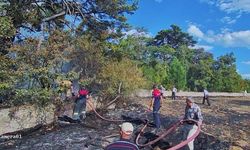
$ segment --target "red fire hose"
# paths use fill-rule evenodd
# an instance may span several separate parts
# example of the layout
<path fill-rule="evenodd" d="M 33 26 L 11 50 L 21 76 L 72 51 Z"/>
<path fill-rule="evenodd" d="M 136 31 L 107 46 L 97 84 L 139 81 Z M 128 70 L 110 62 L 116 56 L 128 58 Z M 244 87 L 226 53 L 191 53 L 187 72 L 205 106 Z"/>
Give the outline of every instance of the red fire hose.
<path fill-rule="evenodd" d="M 98 113 L 95 109 L 93 105 L 88 101 L 87 102 L 87 103 L 95 113 L 97 116 L 106 121 L 115 122 L 123 122 L 127 120 L 123 120 L 115 119 L 117 120 L 111 119 L 109 119 L 105 118 Z"/>
<path fill-rule="evenodd" d="M 166 136 L 170 133 L 174 131 L 177 127 L 184 123 L 184 122 L 191 121 L 195 122 L 197 124 L 198 128 L 196 131 L 191 137 L 184 141 L 176 145 L 175 146 L 168 149 L 166 150 L 175 150 L 179 149 L 187 144 L 196 138 L 199 134 L 201 130 L 200 128 L 200 124 L 198 124 L 198 122 L 194 120 L 178 120 L 177 122 L 173 124 L 163 133 L 157 138 L 156 139 L 149 142 L 145 144 L 140 144 L 139 141 L 141 135 L 145 129 L 148 125 L 147 123 L 141 130 L 136 139 L 136 144 L 141 147 L 143 147 L 151 145 L 157 142 Z"/>

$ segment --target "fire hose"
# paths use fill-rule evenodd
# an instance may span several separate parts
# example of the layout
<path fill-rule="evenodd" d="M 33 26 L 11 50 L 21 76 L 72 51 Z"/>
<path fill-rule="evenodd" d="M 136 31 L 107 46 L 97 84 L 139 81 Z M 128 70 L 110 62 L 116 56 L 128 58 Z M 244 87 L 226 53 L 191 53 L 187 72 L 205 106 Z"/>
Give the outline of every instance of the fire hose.
<path fill-rule="evenodd" d="M 159 136 L 159 137 L 145 144 L 140 144 L 139 141 L 141 135 L 145 129 L 148 125 L 149 124 L 145 124 L 136 138 L 136 144 L 141 147 L 143 147 L 151 145 L 157 142 L 166 136 L 170 133 L 174 131 L 177 127 L 181 125 L 185 122 L 189 121 L 193 121 L 196 125 L 197 123 L 198 128 L 194 134 L 186 140 L 168 149 L 169 150 L 175 150 L 179 149 L 187 144 L 196 138 L 199 134 L 201 130 L 200 125 L 197 121 L 193 120 L 178 120 L 177 122 L 171 125 L 170 126 L 169 128 L 160 135 Z"/>
<path fill-rule="evenodd" d="M 140 144 L 139 141 L 140 138 L 142 134 L 146 128 L 149 124 L 149 122 L 147 121 L 145 121 L 145 124 L 140 131 L 140 132 L 136 138 L 136 144 L 141 147 L 143 147 L 151 145 L 157 142 L 162 139 L 170 133 L 174 131 L 178 127 L 184 123 L 188 121 L 191 121 L 196 124 L 198 128 L 197 129 L 195 133 L 190 137 L 184 141 L 166 150 L 176 150 L 181 148 L 186 145 L 193 140 L 198 136 L 201 130 L 200 124 L 197 121 L 193 120 L 185 120 L 181 119 L 174 123 L 165 131 L 157 138 L 149 142 L 144 144 Z M 99 114 L 94 107 L 88 100 L 87 103 L 91 108 L 97 116 L 106 121 L 113 122 L 120 122 L 129 121 L 127 120 L 122 120 L 116 119 L 118 120 L 104 118 L 104 117 Z M 128 120 L 131 121 L 133 120 Z"/>
<path fill-rule="evenodd" d="M 94 104 L 91 104 L 88 100 L 87 103 L 98 117 L 106 121 L 113 122 L 121 122 L 128 121 L 132 121 L 135 119 L 128 120 L 114 119 L 108 119 L 100 115 L 96 110 L 93 105 Z"/>

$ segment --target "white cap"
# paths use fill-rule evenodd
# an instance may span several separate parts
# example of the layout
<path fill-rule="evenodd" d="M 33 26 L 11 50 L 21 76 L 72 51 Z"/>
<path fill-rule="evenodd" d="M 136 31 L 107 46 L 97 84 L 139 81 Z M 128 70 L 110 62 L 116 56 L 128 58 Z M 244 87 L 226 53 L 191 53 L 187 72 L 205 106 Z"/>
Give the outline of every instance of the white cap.
<path fill-rule="evenodd" d="M 132 134 L 134 128 L 132 124 L 128 122 L 124 122 L 124 123 L 120 125 L 122 131 L 126 134 Z"/>

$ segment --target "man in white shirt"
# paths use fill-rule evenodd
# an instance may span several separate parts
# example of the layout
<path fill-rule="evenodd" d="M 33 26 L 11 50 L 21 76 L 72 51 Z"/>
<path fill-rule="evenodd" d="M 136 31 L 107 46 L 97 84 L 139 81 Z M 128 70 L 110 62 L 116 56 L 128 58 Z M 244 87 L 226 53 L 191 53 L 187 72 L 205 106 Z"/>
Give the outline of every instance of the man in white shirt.
<path fill-rule="evenodd" d="M 209 107 L 210 105 L 209 98 L 209 94 L 207 90 L 205 88 L 204 90 L 204 95 L 203 100 L 203 104 L 205 104 L 205 100 L 207 100 L 207 103 Z"/>
<path fill-rule="evenodd" d="M 164 97 L 164 92 L 167 90 L 162 86 L 164 85 L 160 85 L 161 96 Z"/>
<path fill-rule="evenodd" d="M 177 89 L 176 90 L 175 86 L 173 86 L 172 93 L 172 100 L 175 100 L 176 99 L 176 95 Z"/>

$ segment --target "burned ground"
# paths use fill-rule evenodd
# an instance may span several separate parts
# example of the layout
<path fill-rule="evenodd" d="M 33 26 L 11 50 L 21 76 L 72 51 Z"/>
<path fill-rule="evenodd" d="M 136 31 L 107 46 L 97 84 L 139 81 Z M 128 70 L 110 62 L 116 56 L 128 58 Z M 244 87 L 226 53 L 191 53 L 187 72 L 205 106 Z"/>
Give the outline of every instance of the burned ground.
<path fill-rule="evenodd" d="M 118 129 L 119 122 L 109 122 L 101 120 L 91 111 L 83 124 L 76 124 L 54 123 L 43 127 L 39 126 L 35 129 L 19 133 L 23 135 L 21 139 L 3 140 L 0 141 L 0 149 L 34 149 L 38 150 L 47 149 L 59 150 L 70 149 L 80 149 L 93 150 L 102 149 L 109 143 L 118 139 L 119 138 Z M 202 105 L 201 102 L 201 98 L 195 98 L 195 102 L 201 107 L 204 119 L 204 122 L 202 126 L 202 131 L 195 141 L 195 149 L 202 150 L 226 150 L 232 148 L 232 145 L 242 149 L 250 149 L 249 145 L 250 127 L 249 128 L 250 120 L 250 100 L 246 98 L 215 98 L 211 98 L 212 106 Z M 110 110 L 102 114 L 107 118 L 121 118 L 129 120 L 134 119 L 132 122 L 136 129 L 135 134 L 137 134 L 146 119 L 152 120 L 152 114 L 147 111 L 146 107 L 149 103 L 149 99 L 135 99 L 136 103 L 124 106 L 117 109 Z M 182 116 L 185 106 L 185 100 L 177 100 L 173 101 L 167 98 L 161 108 L 162 132 Z M 145 150 L 152 149 L 165 149 L 177 144 L 182 141 L 181 127 L 175 132 L 170 134 L 160 141 L 149 147 L 140 148 Z M 157 137 L 158 136 L 150 132 L 154 128 L 152 127 L 147 128 L 143 138 L 142 138 L 141 142 L 145 142 Z"/>

